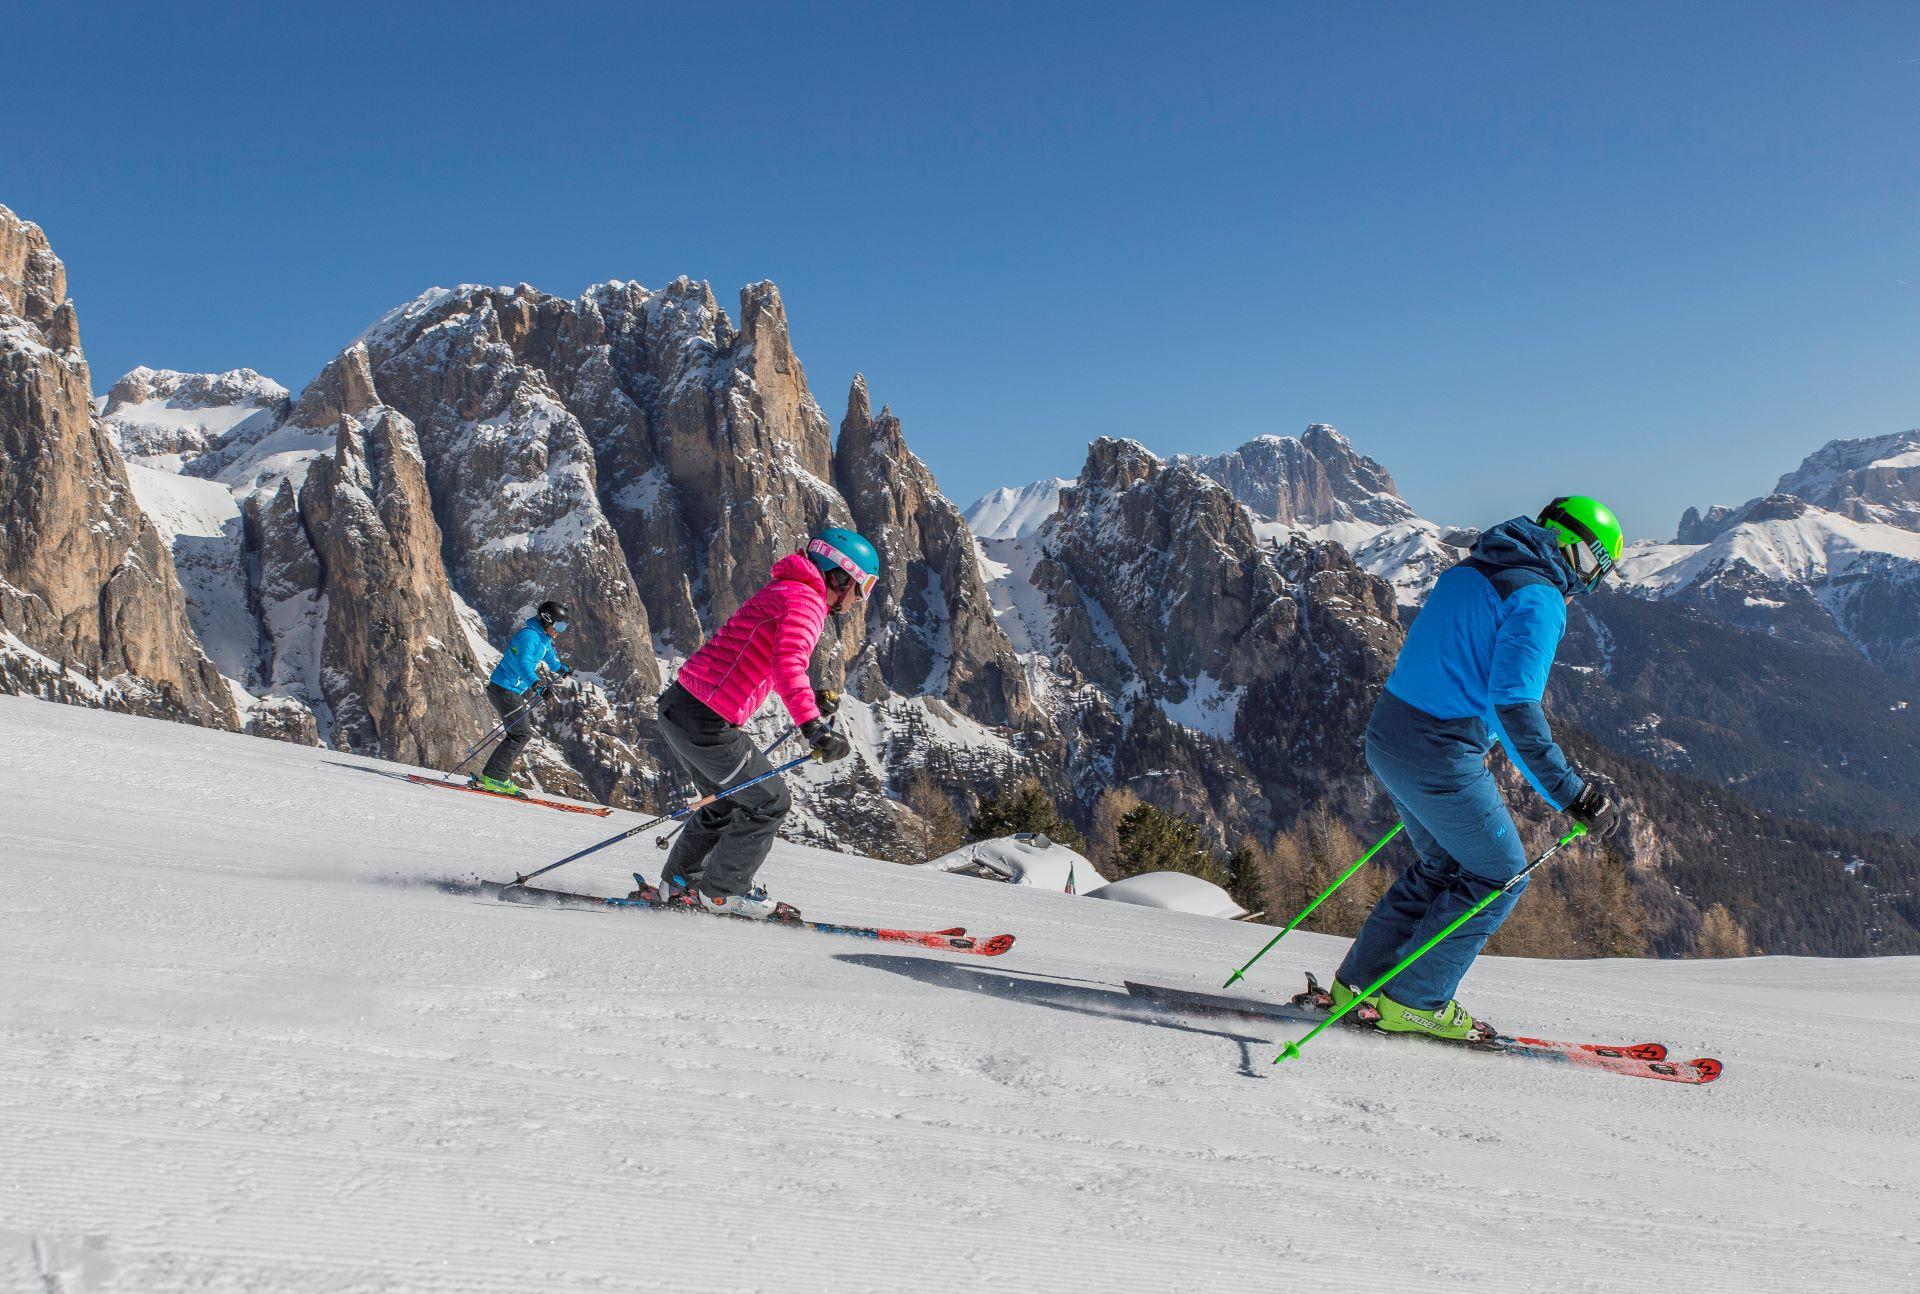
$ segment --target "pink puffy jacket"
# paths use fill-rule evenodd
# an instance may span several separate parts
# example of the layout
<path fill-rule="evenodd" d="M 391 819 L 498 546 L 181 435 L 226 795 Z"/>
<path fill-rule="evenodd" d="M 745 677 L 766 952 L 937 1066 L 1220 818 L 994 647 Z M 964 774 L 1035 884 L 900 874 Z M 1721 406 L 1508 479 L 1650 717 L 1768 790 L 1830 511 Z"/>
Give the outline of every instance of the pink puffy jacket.
<path fill-rule="evenodd" d="M 822 573 L 807 556 L 796 553 L 780 559 L 771 569 L 771 581 L 760 589 L 678 670 L 678 683 L 729 723 L 740 725 L 758 709 L 772 690 L 778 690 L 793 721 L 800 725 L 820 716 L 807 669 L 828 614 L 827 591 Z"/>

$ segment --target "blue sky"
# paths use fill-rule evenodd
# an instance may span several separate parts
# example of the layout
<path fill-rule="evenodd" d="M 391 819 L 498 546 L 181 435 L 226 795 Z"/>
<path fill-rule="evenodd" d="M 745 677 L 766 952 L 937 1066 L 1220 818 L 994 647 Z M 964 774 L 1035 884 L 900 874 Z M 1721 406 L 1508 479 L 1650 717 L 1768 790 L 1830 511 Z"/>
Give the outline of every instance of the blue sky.
<path fill-rule="evenodd" d="M 1416 508 L 1444 522 L 1487 523 L 1569 490 L 1602 495 L 1639 534 L 1668 536 L 1684 505 L 1744 500 L 1826 440 L 1920 427 L 1920 11 L 1910 4 L 1041 6 L 373 6 L 42 6 L 10 9 L 0 201 L 44 226 L 67 263 L 97 387 L 137 363 L 191 370 L 251 366 L 296 387 L 379 313 L 434 283 L 524 281 L 567 296 L 600 279 L 706 278 L 729 304 L 746 281 L 780 284 L 811 384 L 836 423 L 855 370 L 902 416 L 910 441 L 962 505 L 992 485 L 1074 473 L 1092 436 L 1130 435 L 1163 452 L 1209 450 L 1326 420 L 1390 467 Z"/>

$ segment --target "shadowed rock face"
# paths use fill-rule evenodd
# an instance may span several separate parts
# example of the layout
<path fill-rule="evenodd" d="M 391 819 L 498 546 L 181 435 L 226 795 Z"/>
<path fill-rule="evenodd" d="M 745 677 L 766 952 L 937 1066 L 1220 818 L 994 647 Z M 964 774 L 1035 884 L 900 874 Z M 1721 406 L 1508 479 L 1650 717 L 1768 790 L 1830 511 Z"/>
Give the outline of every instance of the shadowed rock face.
<path fill-rule="evenodd" d="M 413 426 L 402 414 L 375 402 L 365 349 L 357 346 L 344 353 L 301 402 L 303 417 L 332 416 L 337 438 L 335 452 L 315 459 L 298 494 L 298 527 L 312 545 L 318 597 L 325 607 L 320 685 L 331 712 L 335 743 L 402 761 L 446 768 L 495 717 L 481 689 L 482 670 L 460 624 L 441 559 L 441 535 L 433 513 L 423 460 Z"/>
<path fill-rule="evenodd" d="M 1362 572 L 1338 545 L 1297 540 L 1283 549 L 1266 548 L 1256 538 L 1246 513 L 1223 486 L 1184 463 L 1162 461 L 1134 442 L 1104 439 L 1092 445 L 1077 485 L 1062 492 L 1060 508 L 1039 533 L 1045 549 L 1032 578 L 1054 607 L 1053 638 L 1065 656 L 1130 719 L 1130 733 L 1116 748 L 1116 771 L 1127 770 L 1131 749 L 1146 739 L 1164 746 L 1177 765 L 1182 745 L 1199 749 L 1204 731 L 1223 741 L 1204 759 L 1188 755 L 1196 775 L 1183 792 L 1148 782 L 1141 794 L 1231 823 L 1245 815 L 1286 816 L 1330 790 L 1359 797 L 1367 793 L 1357 751 L 1368 711 L 1403 639 L 1390 586 Z M 1254 804 L 1245 790 L 1219 784 L 1218 771 L 1226 760 L 1263 788 L 1271 803 Z M 1160 706 L 1182 726 L 1143 724 L 1142 705 Z"/>
<path fill-rule="evenodd" d="M 230 694 L 193 633 L 169 551 L 133 499 L 120 453 L 92 410 L 89 372 L 80 345 L 77 317 L 66 295 L 65 271 L 39 229 L 0 206 L 0 623 L 27 647 L 109 684 L 99 703 L 229 728 L 239 725 Z"/>
<path fill-rule="evenodd" d="M 906 445 L 899 420 L 885 408 L 874 418 L 864 378 L 855 376 L 835 453 L 835 479 L 845 496 L 856 528 L 874 543 L 882 559 L 882 577 L 864 616 L 870 637 L 852 672 L 866 695 L 894 686 L 909 692 L 942 696 L 981 722 L 1004 725 L 1032 723 L 1038 719 L 1022 668 L 996 620 L 976 559 L 973 539 L 959 511 L 939 492 L 928 470 Z"/>
<path fill-rule="evenodd" d="M 524 357 L 550 350 L 566 305 L 524 286 L 512 292 L 473 288 L 396 329 L 378 329 L 364 342 L 380 397 L 406 416 L 417 432 L 449 574 L 464 598 L 480 613 L 492 641 L 502 645 L 543 599 L 561 601 L 573 612 L 565 647 L 572 664 L 601 676 L 615 690 L 655 695 L 660 685 L 648 616 L 627 566 L 622 546 L 600 503 L 595 455 L 586 430 L 556 392 L 545 371 Z"/>

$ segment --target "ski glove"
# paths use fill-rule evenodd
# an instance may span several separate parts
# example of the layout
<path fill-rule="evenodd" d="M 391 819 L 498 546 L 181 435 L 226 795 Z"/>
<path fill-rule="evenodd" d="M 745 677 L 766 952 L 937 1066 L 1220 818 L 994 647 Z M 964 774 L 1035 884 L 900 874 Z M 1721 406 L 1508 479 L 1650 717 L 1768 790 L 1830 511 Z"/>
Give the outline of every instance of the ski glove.
<path fill-rule="evenodd" d="M 851 746 L 847 739 L 836 732 L 822 719 L 815 719 L 802 726 L 802 733 L 810 744 L 812 758 L 819 762 L 830 763 L 843 759 L 851 753 Z"/>
<path fill-rule="evenodd" d="M 1564 811 L 1576 821 L 1587 827 L 1589 834 L 1601 839 L 1611 837 L 1624 822 L 1624 810 L 1619 800 L 1617 790 L 1607 779 L 1587 773 L 1581 790 Z"/>
<path fill-rule="evenodd" d="M 557 672 L 563 678 L 570 678 L 575 672 L 571 666 L 562 662 L 558 667 Z"/>
<path fill-rule="evenodd" d="M 817 707 L 822 718 L 830 719 L 836 715 L 840 704 L 840 693 L 829 689 L 814 689 L 813 696 Z"/>

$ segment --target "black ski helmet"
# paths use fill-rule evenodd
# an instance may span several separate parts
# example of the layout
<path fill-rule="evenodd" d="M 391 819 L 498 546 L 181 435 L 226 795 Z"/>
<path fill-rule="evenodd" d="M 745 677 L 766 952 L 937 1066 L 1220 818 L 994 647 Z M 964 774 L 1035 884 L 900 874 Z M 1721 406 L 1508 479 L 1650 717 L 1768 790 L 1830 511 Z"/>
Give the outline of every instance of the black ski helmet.
<path fill-rule="evenodd" d="M 571 618 L 567 608 L 558 602 L 548 600 L 541 603 L 537 608 L 536 617 L 542 629 L 550 633 L 555 632 L 557 626 L 563 628 Z"/>

